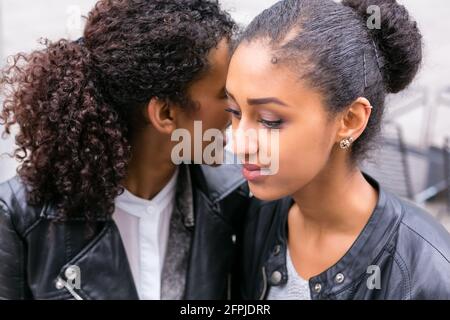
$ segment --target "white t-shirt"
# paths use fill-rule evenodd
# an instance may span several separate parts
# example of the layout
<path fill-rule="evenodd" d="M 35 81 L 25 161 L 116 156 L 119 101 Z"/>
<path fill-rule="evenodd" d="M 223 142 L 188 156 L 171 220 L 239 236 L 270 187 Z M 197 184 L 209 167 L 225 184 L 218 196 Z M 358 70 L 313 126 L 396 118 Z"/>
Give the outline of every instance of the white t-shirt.
<path fill-rule="evenodd" d="M 177 170 L 166 186 L 151 200 L 142 199 L 134 195 L 127 190 L 115 200 L 116 207 L 113 218 L 119 229 L 140 299 L 147 300 L 159 300 L 161 296 L 161 277 L 169 234 L 169 229 L 172 212 L 174 206 L 178 172 L 178 167 Z"/>
<path fill-rule="evenodd" d="M 311 296 L 310 291 L 309 282 L 301 277 L 297 272 L 292 261 L 289 249 L 288 247 L 286 254 L 286 263 L 288 278 L 287 283 L 283 285 L 271 287 L 268 295 L 267 300 L 311 300 Z"/>

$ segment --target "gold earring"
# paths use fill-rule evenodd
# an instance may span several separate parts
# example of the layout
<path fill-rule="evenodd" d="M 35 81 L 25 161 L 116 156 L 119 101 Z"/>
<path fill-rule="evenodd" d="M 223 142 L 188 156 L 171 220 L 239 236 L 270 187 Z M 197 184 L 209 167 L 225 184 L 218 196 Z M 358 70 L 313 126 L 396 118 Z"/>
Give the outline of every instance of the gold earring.
<path fill-rule="evenodd" d="M 340 143 L 340 148 L 344 150 L 345 150 L 349 149 L 352 144 L 354 141 L 355 140 L 351 137 L 343 139 Z"/>

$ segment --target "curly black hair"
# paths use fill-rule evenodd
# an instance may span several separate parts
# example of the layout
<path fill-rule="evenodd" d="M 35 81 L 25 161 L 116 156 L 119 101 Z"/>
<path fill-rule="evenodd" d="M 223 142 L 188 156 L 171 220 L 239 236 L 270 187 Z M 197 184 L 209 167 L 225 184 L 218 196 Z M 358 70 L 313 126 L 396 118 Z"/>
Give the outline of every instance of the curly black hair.
<path fill-rule="evenodd" d="M 111 215 L 114 210 L 114 200 L 123 190 L 121 184 L 126 174 L 131 152 L 130 138 L 135 117 L 154 97 L 175 103 L 182 107 L 189 108 L 193 105 L 187 92 L 190 85 L 208 70 L 208 53 L 224 38 L 231 39 L 236 27 L 230 16 L 219 8 L 218 1 L 208 0 L 100 0 L 88 15 L 83 40 L 73 42 L 63 39 L 56 42 L 44 41 L 45 48 L 28 54 L 20 53 L 12 58 L 0 74 L 1 93 L 4 98 L 3 109 L 0 114 L 0 123 L 5 124 L 5 134 L 10 134 L 16 124 L 20 129 L 16 137 L 17 148 L 13 154 L 21 163 L 18 169 L 18 175 L 27 186 L 29 201 L 34 205 L 50 204 L 58 211 L 58 221 L 64 221 L 71 217 L 81 216 L 91 221 L 98 217 Z"/>

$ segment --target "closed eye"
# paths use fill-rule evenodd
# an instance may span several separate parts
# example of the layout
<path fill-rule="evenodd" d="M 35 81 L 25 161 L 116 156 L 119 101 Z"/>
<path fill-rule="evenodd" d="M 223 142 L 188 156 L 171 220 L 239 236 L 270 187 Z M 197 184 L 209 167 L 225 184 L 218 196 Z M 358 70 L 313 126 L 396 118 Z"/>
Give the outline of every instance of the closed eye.
<path fill-rule="evenodd" d="M 265 127 L 269 129 L 280 129 L 280 128 L 284 122 L 282 121 L 284 120 L 270 121 L 269 121 L 261 119 L 261 120 L 257 121 L 260 123 Z"/>
<path fill-rule="evenodd" d="M 226 108 L 225 111 L 230 113 L 235 117 L 239 119 L 241 118 L 241 112 L 233 109 L 231 108 Z"/>

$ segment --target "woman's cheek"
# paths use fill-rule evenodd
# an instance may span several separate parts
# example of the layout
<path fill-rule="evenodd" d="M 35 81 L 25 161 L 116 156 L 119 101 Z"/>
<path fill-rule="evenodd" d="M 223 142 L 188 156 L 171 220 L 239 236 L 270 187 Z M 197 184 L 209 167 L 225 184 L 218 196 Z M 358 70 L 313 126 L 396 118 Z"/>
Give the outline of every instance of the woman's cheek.
<path fill-rule="evenodd" d="M 300 135 L 293 135 L 288 138 L 286 137 L 281 140 L 279 156 L 280 170 L 279 170 L 283 177 L 284 183 L 292 188 L 301 188 L 313 176 L 320 166 L 321 161 L 321 157 L 317 157 L 318 150 L 315 149 L 314 139 Z"/>

